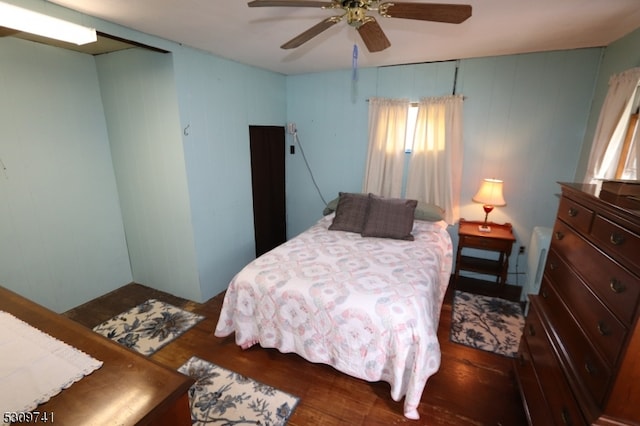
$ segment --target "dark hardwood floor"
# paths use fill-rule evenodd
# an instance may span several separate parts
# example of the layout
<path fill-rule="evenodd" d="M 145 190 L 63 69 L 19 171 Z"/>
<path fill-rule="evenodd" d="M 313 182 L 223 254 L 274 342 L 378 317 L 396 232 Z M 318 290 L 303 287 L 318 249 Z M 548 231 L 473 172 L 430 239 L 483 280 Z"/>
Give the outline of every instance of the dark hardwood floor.
<path fill-rule="evenodd" d="M 371 383 L 347 376 L 326 365 L 311 363 L 298 356 L 256 346 L 244 351 L 235 345 L 233 336 L 217 339 L 213 334 L 223 302 L 223 293 L 202 304 L 186 300 L 137 284 L 130 284 L 64 313 L 68 317 L 90 328 L 150 298 L 155 298 L 206 316 L 198 325 L 150 357 L 154 360 L 175 370 L 194 355 L 302 398 L 289 422 L 290 426 L 329 425 L 387 425 L 407 424 L 436 426 L 447 425 L 497 425 L 510 426 L 527 425 L 512 369 L 512 359 L 452 343 L 449 339 L 453 291 L 457 289 L 517 300 L 520 288 L 509 286 L 501 290 L 494 284 L 461 278 L 457 284 L 451 283 L 443 306 L 438 333 L 441 346 L 442 360 L 439 372 L 430 378 L 425 389 L 419 411 L 421 420 L 413 421 L 403 417 L 402 402 L 395 402 L 390 398 L 389 385 L 383 382 Z"/>

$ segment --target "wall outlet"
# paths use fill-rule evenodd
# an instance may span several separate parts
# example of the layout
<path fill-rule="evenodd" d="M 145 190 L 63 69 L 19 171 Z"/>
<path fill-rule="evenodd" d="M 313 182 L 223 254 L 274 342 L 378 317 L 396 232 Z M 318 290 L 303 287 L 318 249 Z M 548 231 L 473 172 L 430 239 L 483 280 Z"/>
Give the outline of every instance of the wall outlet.
<path fill-rule="evenodd" d="M 287 131 L 289 134 L 293 134 L 296 133 L 296 127 L 295 123 L 288 123 L 287 126 Z"/>
<path fill-rule="evenodd" d="M 519 252 L 517 253 L 521 254 L 524 254 L 525 252 L 525 246 L 521 246 L 519 248 Z"/>

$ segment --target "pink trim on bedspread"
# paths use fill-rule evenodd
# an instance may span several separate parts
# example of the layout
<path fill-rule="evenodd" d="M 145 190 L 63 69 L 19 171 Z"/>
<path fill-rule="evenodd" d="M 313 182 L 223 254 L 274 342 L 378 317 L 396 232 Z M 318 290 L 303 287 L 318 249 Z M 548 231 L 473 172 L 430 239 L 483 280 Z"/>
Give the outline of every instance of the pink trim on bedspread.
<path fill-rule="evenodd" d="M 440 348 L 437 338 L 437 330 L 442 304 L 452 268 L 452 244 L 448 233 L 441 223 L 415 221 L 413 232 L 415 242 L 375 238 L 363 238 L 359 234 L 327 230 L 332 217 L 325 217 L 306 231 L 250 263 L 232 280 L 227 291 L 215 335 L 221 338 L 235 332 L 236 343 L 245 349 L 256 343 L 285 352 L 295 352 L 310 361 L 328 364 L 342 372 L 369 381 L 387 381 L 391 386 L 391 397 L 397 401 L 405 396 L 404 413 L 407 418 L 419 419 L 417 410 L 427 379 L 440 368 Z"/>

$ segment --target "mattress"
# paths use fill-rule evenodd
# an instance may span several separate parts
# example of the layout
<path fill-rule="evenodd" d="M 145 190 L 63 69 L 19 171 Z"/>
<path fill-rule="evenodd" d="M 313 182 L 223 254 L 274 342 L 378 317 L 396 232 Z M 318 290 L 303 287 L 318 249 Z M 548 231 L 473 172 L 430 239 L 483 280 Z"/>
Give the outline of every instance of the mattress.
<path fill-rule="evenodd" d="M 372 382 L 385 381 L 391 385 L 391 397 L 398 402 L 404 397 L 404 416 L 414 419 L 419 418 L 417 409 L 428 378 L 438 370 L 440 365 L 440 347 L 436 336 L 441 308 L 452 269 L 452 244 L 444 222 L 414 221 L 412 233 L 414 241 L 364 237 L 356 233 L 328 230 L 333 214 L 321 219 L 309 229 L 251 262 L 234 277 L 227 290 L 215 334 L 219 338 L 235 333 L 235 342 L 245 349 L 257 344 L 286 353 L 294 352 L 312 362 L 327 364 L 348 375 Z"/>

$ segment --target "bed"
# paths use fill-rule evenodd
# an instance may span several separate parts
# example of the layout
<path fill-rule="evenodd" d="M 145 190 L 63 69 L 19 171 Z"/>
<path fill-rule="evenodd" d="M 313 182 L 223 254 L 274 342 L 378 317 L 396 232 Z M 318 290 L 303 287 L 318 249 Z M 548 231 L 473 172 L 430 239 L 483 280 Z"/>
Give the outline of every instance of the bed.
<path fill-rule="evenodd" d="M 234 277 L 227 290 L 215 334 L 219 338 L 235 333 L 235 342 L 244 349 L 257 344 L 286 353 L 293 352 L 312 362 L 327 364 L 346 374 L 368 381 L 385 381 L 391 385 L 391 397 L 398 402 L 404 396 L 404 416 L 413 419 L 420 418 L 417 409 L 428 378 L 438 370 L 440 365 L 440 350 L 437 334 L 440 311 L 452 268 L 452 244 L 444 222 L 432 216 L 426 220 L 417 220 L 417 210 L 412 210 L 410 221 L 405 220 L 408 231 L 399 238 L 371 236 L 366 227 L 346 230 L 337 225 L 341 207 L 339 203 L 336 211 L 325 216 L 307 230 L 251 262 Z M 382 220 L 397 225 L 397 218 L 385 211 Z M 389 200 L 368 196 L 370 203 Z M 340 201 L 347 198 L 345 194 L 340 194 Z"/>

